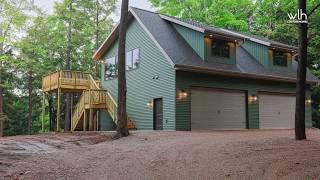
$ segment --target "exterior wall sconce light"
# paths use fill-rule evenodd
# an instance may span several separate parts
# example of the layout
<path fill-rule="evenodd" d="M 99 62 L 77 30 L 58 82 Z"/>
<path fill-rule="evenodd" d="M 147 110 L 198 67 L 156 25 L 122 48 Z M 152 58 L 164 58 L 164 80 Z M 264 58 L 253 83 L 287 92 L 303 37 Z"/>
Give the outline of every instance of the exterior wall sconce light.
<path fill-rule="evenodd" d="M 147 102 L 147 106 L 151 108 L 153 107 L 153 100 L 152 102 L 151 100 Z"/>
<path fill-rule="evenodd" d="M 305 102 L 306 105 L 310 105 L 312 102 L 313 101 L 309 98 L 310 99 L 306 99 Z"/>
<path fill-rule="evenodd" d="M 249 96 L 248 99 L 249 103 L 253 103 L 257 101 L 258 101 L 258 97 L 254 94 L 253 94 Z"/>
<path fill-rule="evenodd" d="M 106 61 L 102 60 L 97 61 L 98 64 L 106 64 Z"/>
<path fill-rule="evenodd" d="M 188 94 L 186 91 L 187 90 L 178 90 L 177 97 L 178 100 L 182 100 L 186 98 L 187 98 Z"/>
<path fill-rule="evenodd" d="M 157 76 L 153 76 L 152 79 L 159 79 L 159 76 L 155 75 Z"/>

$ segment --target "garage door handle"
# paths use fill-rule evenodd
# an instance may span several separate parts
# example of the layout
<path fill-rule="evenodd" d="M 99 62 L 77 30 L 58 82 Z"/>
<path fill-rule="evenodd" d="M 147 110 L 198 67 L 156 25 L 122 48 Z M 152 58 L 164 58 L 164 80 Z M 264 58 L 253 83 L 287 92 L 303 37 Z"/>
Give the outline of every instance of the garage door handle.
<path fill-rule="evenodd" d="M 221 112 L 222 111 L 218 110 L 217 113 L 220 114 Z"/>
<path fill-rule="evenodd" d="M 278 115 L 280 115 L 280 112 L 278 112 Z"/>

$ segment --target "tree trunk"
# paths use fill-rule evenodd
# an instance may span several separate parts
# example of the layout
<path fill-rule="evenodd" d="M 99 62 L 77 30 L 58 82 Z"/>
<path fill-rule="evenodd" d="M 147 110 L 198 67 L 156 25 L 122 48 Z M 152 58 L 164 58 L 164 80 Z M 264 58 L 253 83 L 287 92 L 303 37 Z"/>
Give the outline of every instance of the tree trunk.
<path fill-rule="evenodd" d="M 4 120 L 3 105 L 3 91 L 1 86 L 0 86 L 0 133 L 0 137 L 2 137 L 4 133 Z M 0 85 L 1 85 L 2 85 L 2 62 L 0 62 Z M 0 54 L 1 56 L 1 51 Z"/>
<path fill-rule="evenodd" d="M 29 96 L 28 101 L 28 109 L 29 107 L 28 114 L 28 133 L 31 134 L 32 134 L 33 123 L 32 120 L 32 93 L 33 88 L 32 87 L 32 71 L 30 70 L 28 74 L 28 98 Z"/>
<path fill-rule="evenodd" d="M 99 47 L 99 0 L 96 0 L 96 26 L 95 41 L 95 50 L 97 51 Z M 94 78 L 98 77 L 97 76 L 98 70 L 98 66 L 97 61 L 94 61 Z"/>
<path fill-rule="evenodd" d="M 118 120 L 117 129 L 117 134 L 118 138 L 121 137 L 130 135 L 127 126 L 126 105 L 126 79 L 125 58 L 125 54 L 126 32 L 127 26 L 128 4 L 128 0 L 122 0 L 121 13 L 120 21 L 119 36 L 118 58 L 118 103 L 117 116 Z"/>
<path fill-rule="evenodd" d="M 296 102 L 295 123 L 295 136 L 296 140 L 301 140 L 306 139 L 305 126 L 305 104 L 306 76 L 307 54 L 307 44 L 308 46 L 307 35 L 308 27 L 307 23 L 300 23 L 299 26 L 299 58 L 297 75 L 296 94 Z M 298 9 L 301 9 L 303 13 L 306 13 L 306 0 L 298 0 Z"/>
<path fill-rule="evenodd" d="M 65 132 L 69 132 L 70 131 L 71 117 L 71 100 L 70 93 L 66 93 L 66 100 L 65 117 L 64 130 Z M 72 21 L 71 17 L 69 17 L 68 28 L 68 44 L 66 68 L 67 70 L 71 70 L 71 55 L 72 51 L 71 47 L 72 41 L 71 43 L 72 37 Z M 70 1 L 69 8 L 70 13 L 72 10 L 72 5 L 73 1 Z"/>
<path fill-rule="evenodd" d="M 48 96 L 48 104 L 49 118 L 49 130 L 52 131 L 53 131 L 53 123 L 54 125 L 53 121 L 54 117 L 53 116 L 52 101 L 52 98 L 50 93 Z"/>
<path fill-rule="evenodd" d="M 4 133 L 4 121 L 3 104 L 3 90 L 1 84 L 2 86 L 2 63 L 0 60 L 0 137 L 2 137 Z M 3 43 L 0 43 L 0 56 L 4 55 L 3 54 Z M 1 35 L 0 37 L 2 37 L 2 32 L 0 35 Z"/>

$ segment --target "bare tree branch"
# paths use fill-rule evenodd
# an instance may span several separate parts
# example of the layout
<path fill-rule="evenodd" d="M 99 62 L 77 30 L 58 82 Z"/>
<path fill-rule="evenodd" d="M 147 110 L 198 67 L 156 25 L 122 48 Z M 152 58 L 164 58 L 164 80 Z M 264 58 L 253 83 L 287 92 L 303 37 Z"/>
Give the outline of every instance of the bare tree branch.
<path fill-rule="evenodd" d="M 320 3 L 314 7 L 307 15 L 308 16 L 309 16 L 316 10 L 320 7 Z"/>

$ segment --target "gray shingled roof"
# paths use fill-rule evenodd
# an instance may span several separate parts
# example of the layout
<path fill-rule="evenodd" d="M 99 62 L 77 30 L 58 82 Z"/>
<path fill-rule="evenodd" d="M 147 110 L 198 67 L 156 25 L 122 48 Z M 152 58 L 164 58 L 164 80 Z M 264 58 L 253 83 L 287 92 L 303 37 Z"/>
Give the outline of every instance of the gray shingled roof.
<path fill-rule="evenodd" d="M 166 17 L 182 22 L 189 24 L 193 26 L 198 27 L 205 30 L 207 32 L 217 33 L 222 34 L 229 36 L 235 36 L 239 38 L 250 38 L 255 39 L 266 42 L 266 43 L 270 43 L 271 46 L 277 46 L 290 49 L 297 50 L 297 47 L 279 42 L 268 39 L 267 38 L 254 35 L 250 35 L 238 32 L 231 30 L 227 30 L 227 29 L 210 26 L 203 23 L 189 20 L 184 20 L 172 16 L 164 15 L 161 14 L 160 17 L 167 19 Z"/>
<path fill-rule="evenodd" d="M 135 8 L 131 8 L 133 12 L 141 21 L 145 27 L 151 34 L 163 50 L 168 56 L 176 68 L 177 67 L 191 67 L 194 69 L 204 69 L 207 71 L 217 72 L 221 72 L 233 74 L 240 74 L 249 75 L 246 77 L 250 77 L 250 75 L 257 77 L 266 78 L 273 78 L 279 80 L 296 80 L 296 72 L 279 72 L 271 71 L 267 69 L 262 65 L 243 48 L 241 46 L 236 49 L 236 64 L 231 65 L 225 64 L 208 62 L 201 59 L 201 58 L 183 38 L 175 29 L 170 22 L 161 18 L 159 14 L 152 12 Z M 309 73 L 307 75 L 307 80 L 314 82 L 319 80 L 316 77 Z M 293 63 L 293 68 L 296 69 L 296 63 L 297 62 Z"/>

